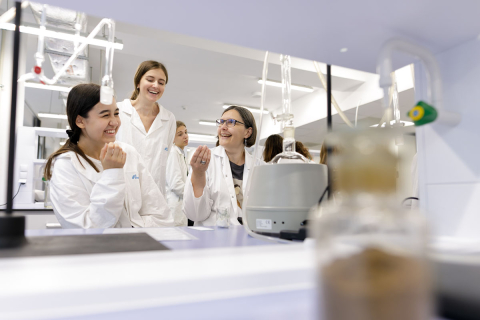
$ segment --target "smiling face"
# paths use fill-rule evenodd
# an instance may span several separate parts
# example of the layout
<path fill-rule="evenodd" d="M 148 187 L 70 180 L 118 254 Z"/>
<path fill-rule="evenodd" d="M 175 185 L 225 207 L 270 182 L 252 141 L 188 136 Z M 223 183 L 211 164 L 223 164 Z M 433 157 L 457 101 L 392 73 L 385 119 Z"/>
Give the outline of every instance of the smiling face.
<path fill-rule="evenodd" d="M 100 149 L 107 143 L 115 141 L 115 136 L 121 124 L 121 121 L 119 117 L 119 110 L 114 99 L 112 105 L 105 105 L 98 102 L 88 113 L 88 117 L 84 118 L 79 115 L 76 120 L 76 125 L 83 130 L 81 135 L 86 141 L 88 143 L 95 146 Z"/>
<path fill-rule="evenodd" d="M 251 136 L 252 128 L 246 128 L 243 124 L 237 123 L 231 128 L 227 127 L 226 122 L 223 125 L 217 128 L 217 132 L 219 139 L 219 145 L 223 146 L 227 151 L 232 151 L 244 148 L 244 140 Z M 242 122 L 244 122 L 241 117 L 238 111 L 232 109 L 224 113 L 221 118 L 225 120 L 232 119 Z"/>
<path fill-rule="evenodd" d="M 187 130 L 185 126 L 181 126 L 177 128 L 176 134 L 174 140 L 174 144 L 180 148 L 182 149 L 186 146 L 188 145 L 188 134 Z"/>
<path fill-rule="evenodd" d="M 139 88 L 139 98 L 145 99 L 149 101 L 154 102 L 160 99 L 164 92 L 165 87 L 166 83 L 166 76 L 162 69 L 151 69 L 144 74 L 141 79 L 137 87 Z"/>

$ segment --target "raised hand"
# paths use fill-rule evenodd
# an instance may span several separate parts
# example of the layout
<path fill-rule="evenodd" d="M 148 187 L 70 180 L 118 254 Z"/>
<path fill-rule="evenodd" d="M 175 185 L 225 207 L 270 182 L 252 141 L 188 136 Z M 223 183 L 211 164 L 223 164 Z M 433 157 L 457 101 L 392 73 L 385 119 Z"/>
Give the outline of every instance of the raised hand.
<path fill-rule="evenodd" d="M 211 152 L 207 146 L 199 146 L 192 157 L 190 163 L 192 167 L 192 171 L 191 180 L 195 197 L 198 198 L 202 196 L 204 188 L 206 184 L 206 176 L 205 172 L 207 171 L 210 161 Z"/>
<path fill-rule="evenodd" d="M 208 168 L 210 161 L 211 156 L 211 152 L 209 148 L 208 147 L 204 145 L 205 146 L 199 146 L 196 150 L 191 159 L 190 164 L 192 167 L 192 172 L 198 175 L 204 173 Z"/>
<path fill-rule="evenodd" d="M 102 148 L 100 156 L 100 160 L 102 164 L 104 170 L 116 168 L 123 168 L 125 164 L 126 160 L 126 153 L 122 149 L 117 143 L 109 142 Z"/>

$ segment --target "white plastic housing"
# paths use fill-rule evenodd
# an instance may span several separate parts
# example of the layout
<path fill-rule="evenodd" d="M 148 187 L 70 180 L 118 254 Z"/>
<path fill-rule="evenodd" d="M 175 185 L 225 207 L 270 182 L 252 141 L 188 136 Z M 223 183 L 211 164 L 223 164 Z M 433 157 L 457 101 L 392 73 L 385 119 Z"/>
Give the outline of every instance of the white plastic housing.
<path fill-rule="evenodd" d="M 100 98 L 100 102 L 105 105 L 111 105 L 113 101 L 113 98 L 114 92 L 113 88 L 106 86 L 101 86 Z"/>

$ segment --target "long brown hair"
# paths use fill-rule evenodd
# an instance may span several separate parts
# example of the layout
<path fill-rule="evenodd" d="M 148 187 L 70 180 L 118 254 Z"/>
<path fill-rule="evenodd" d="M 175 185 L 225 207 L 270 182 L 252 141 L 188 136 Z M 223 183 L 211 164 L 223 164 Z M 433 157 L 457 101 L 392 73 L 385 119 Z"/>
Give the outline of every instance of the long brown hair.
<path fill-rule="evenodd" d="M 256 122 L 254 117 L 252 113 L 247 109 L 243 107 L 237 106 L 231 106 L 229 107 L 223 111 L 222 115 L 228 111 L 232 110 L 236 110 L 239 113 L 243 123 L 244 123 L 245 129 L 252 128 L 252 132 L 250 136 L 246 140 L 246 147 L 250 147 L 254 145 L 256 140 L 257 131 Z M 217 141 L 216 146 L 219 146 L 219 141 L 218 139 Z"/>
<path fill-rule="evenodd" d="M 82 131 L 76 124 L 76 120 L 79 115 L 84 118 L 88 118 L 88 113 L 94 106 L 100 102 L 100 86 L 96 84 L 91 83 L 89 84 L 79 84 L 72 88 L 68 95 L 66 109 L 70 129 L 66 131 L 69 137 L 61 148 L 52 154 L 51 154 L 46 163 L 44 171 L 44 176 L 46 180 L 50 180 L 52 175 L 51 170 L 52 163 L 55 158 L 60 155 L 67 152 L 74 151 L 79 161 L 80 161 L 79 156 L 81 157 L 98 172 L 99 172 L 98 168 L 94 164 L 77 145 Z"/>
<path fill-rule="evenodd" d="M 299 153 L 310 160 L 313 160 L 313 158 L 310 153 L 308 149 L 304 146 L 302 142 L 298 141 L 296 141 L 296 146 L 295 144 L 296 152 L 298 152 Z"/>
<path fill-rule="evenodd" d="M 130 100 L 136 100 L 139 94 L 139 85 L 142 77 L 149 71 L 153 69 L 160 69 L 165 73 L 166 79 L 165 84 L 169 83 L 168 82 L 168 73 L 166 67 L 161 63 L 156 61 L 150 60 L 141 63 L 137 69 L 137 70 L 134 77 L 134 90 L 131 96 Z"/>
<path fill-rule="evenodd" d="M 265 143 L 265 148 L 263 154 L 263 158 L 265 162 L 270 162 L 275 156 L 283 151 L 283 137 L 277 134 L 273 134 L 268 137 Z"/>
<path fill-rule="evenodd" d="M 320 154 L 320 164 L 327 164 L 327 153 L 328 153 L 325 141 L 322 144 Z"/>

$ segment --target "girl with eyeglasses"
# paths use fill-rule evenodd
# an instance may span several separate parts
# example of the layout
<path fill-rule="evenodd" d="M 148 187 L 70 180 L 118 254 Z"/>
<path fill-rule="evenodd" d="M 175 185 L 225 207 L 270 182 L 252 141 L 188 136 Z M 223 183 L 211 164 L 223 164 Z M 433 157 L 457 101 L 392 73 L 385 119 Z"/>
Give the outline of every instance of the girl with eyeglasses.
<path fill-rule="evenodd" d="M 184 196 L 184 214 L 197 225 L 204 226 L 217 226 L 217 210 L 228 211 L 230 224 L 237 225 L 241 224 L 238 219 L 242 217 L 243 196 L 247 182 L 249 170 L 253 168 L 254 162 L 253 156 L 245 150 L 255 144 L 257 132 L 255 120 L 251 112 L 243 107 L 232 106 L 224 110 L 221 118 L 217 120 L 217 131 L 218 137 L 217 146 L 211 150 L 204 146 L 198 147 L 191 160 L 192 172 L 185 185 Z M 264 161 L 256 159 L 257 164 Z"/>

